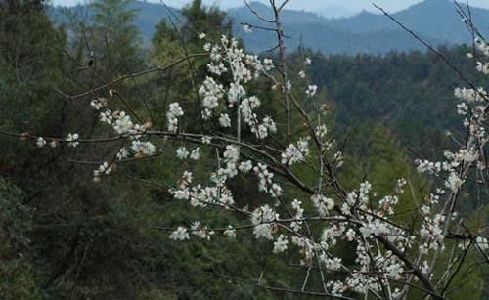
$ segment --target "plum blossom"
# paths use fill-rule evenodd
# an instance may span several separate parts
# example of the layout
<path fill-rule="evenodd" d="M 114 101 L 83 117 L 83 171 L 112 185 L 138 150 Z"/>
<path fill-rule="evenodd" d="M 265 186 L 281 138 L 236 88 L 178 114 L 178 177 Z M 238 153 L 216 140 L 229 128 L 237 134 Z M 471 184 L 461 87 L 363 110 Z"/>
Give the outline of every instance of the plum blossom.
<path fill-rule="evenodd" d="M 276 240 L 274 243 L 273 253 L 280 253 L 285 251 L 288 249 L 288 245 L 289 241 L 287 237 L 283 235 L 280 235 Z"/>
<path fill-rule="evenodd" d="M 230 225 L 229 224 L 227 228 L 223 233 L 224 236 L 229 238 L 231 239 L 235 239 L 236 237 L 236 229 L 232 228 L 234 227 Z"/>
<path fill-rule="evenodd" d="M 445 181 L 445 186 L 451 190 L 453 192 L 457 192 L 463 184 L 464 182 L 455 172 L 451 172 L 449 176 L 446 182 Z"/>
<path fill-rule="evenodd" d="M 68 134 L 65 140 L 68 142 L 68 146 L 74 148 L 78 146 L 79 144 L 78 139 L 79 141 L 79 135 L 76 133 L 68 133 Z"/>
<path fill-rule="evenodd" d="M 180 147 L 176 150 L 176 154 L 177 158 L 181 159 L 182 160 L 187 159 L 190 153 L 187 149 L 186 147 Z"/>
<path fill-rule="evenodd" d="M 333 209 L 334 204 L 334 200 L 330 198 L 324 196 L 320 194 L 315 194 L 311 196 L 311 199 L 319 214 L 322 217 L 326 216 L 331 209 Z"/>
<path fill-rule="evenodd" d="M 181 241 L 190 239 L 190 236 L 187 228 L 181 226 L 171 233 L 169 237 L 174 240 L 179 241 L 177 240 Z"/>
<path fill-rule="evenodd" d="M 200 148 L 197 148 L 193 150 L 192 151 L 190 154 L 190 158 L 194 160 L 199 160 L 201 155 L 200 152 Z"/>
<path fill-rule="evenodd" d="M 267 204 L 263 205 L 263 206 L 256 208 L 253 212 L 251 216 L 251 223 L 255 226 L 253 231 L 255 236 L 258 238 L 260 237 L 264 237 L 268 239 L 273 239 L 272 232 L 273 226 L 273 222 L 280 216 Z"/>
<path fill-rule="evenodd" d="M 253 31 L 252 27 L 250 25 L 246 24 L 244 24 L 243 27 L 243 32 L 248 33 L 252 33 Z"/>
<path fill-rule="evenodd" d="M 155 154 L 156 152 L 156 146 L 149 142 L 133 141 L 131 146 L 131 150 L 135 152 L 136 157 L 141 156 L 150 156 Z"/>
<path fill-rule="evenodd" d="M 228 114 L 226 113 L 222 113 L 219 118 L 219 122 L 220 126 L 224 128 L 229 127 L 231 127 L 231 120 Z"/>
<path fill-rule="evenodd" d="M 306 95 L 310 97 L 314 97 L 317 92 L 318 88 L 318 86 L 316 85 L 309 85 L 306 91 Z"/>
<path fill-rule="evenodd" d="M 130 133 L 134 126 L 129 115 L 127 115 L 123 112 L 121 112 L 117 117 L 117 118 L 114 123 L 113 128 L 119 135 L 124 135 Z"/>
<path fill-rule="evenodd" d="M 42 148 L 46 146 L 47 143 L 45 139 L 41 137 L 39 137 L 36 141 L 36 145 L 38 148 Z"/>
<path fill-rule="evenodd" d="M 167 119 L 167 126 L 169 131 L 172 132 L 176 132 L 176 131 L 178 127 L 178 119 L 184 115 L 184 111 L 183 110 L 178 103 L 175 102 L 170 104 L 166 115 Z"/>

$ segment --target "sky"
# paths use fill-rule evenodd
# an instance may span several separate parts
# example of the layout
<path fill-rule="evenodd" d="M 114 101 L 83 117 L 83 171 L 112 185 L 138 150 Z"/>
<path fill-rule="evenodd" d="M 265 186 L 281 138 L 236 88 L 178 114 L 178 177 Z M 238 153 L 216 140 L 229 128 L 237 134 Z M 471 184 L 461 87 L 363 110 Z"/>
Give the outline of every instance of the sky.
<path fill-rule="evenodd" d="M 291 0 L 287 7 L 291 9 L 303 10 L 310 11 L 330 17 L 341 17 L 353 15 L 364 10 L 376 12 L 371 3 L 374 2 L 390 12 L 396 12 L 407 8 L 424 0 Z M 202 0 L 207 5 L 215 4 L 223 9 L 227 9 L 235 7 L 243 6 L 243 0 Z M 80 3 L 87 3 L 89 0 L 51 0 L 57 5 L 71 6 Z M 179 8 L 191 2 L 191 0 L 160 0 L 170 6 Z M 489 9 L 489 0 L 468 0 L 471 6 L 480 7 Z M 153 2 L 159 2 L 159 0 L 147 0 Z M 258 0 L 266 3 L 268 0 Z M 466 0 L 460 0 L 464 4 Z M 246 0 L 249 2 L 257 0 Z"/>

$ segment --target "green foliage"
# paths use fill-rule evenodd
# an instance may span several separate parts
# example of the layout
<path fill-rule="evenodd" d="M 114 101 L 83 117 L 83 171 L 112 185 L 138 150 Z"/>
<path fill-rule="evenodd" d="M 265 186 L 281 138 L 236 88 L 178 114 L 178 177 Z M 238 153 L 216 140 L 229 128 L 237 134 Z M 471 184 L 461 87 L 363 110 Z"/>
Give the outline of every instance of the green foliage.
<path fill-rule="evenodd" d="M 430 187 L 428 183 L 417 171 L 412 161 L 402 150 L 396 142 L 396 138 L 386 129 L 378 125 L 365 123 L 362 127 L 351 129 L 347 142 L 347 159 L 345 163 L 345 170 L 339 174 L 347 184 L 346 189 L 358 189 L 360 183 L 366 180 L 372 183 L 373 189 L 377 193 L 376 199 L 379 199 L 386 195 L 392 194 L 395 189 L 395 179 L 399 179 L 403 178 L 407 180 L 407 184 L 404 190 L 404 194 L 400 196 L 399 204 L 395 207 L 397 221 L 407 227 L 415 227 L 419 222 L 417 209 L 422 205 Z"/>
<path fill-rule="evenodd" d="M 182 10 L 182 15 L 187 19 L 182 29 L 184 33 L 185 39 L 187 42 L 197 44 L 199 40 L 199 33 L 204 32 L 209 35 L 207 38 L 211 40 L 217 40 L 224 34 L 229 36 L 231 33 L 231 23 L 226 20 L 226 13 L 219 10 L 217 6 L 213 6 L 208 8 L 203 6 L 201 0 L 195 0 Z"/>
<path fill-rule="evenodd" d="M 12 14 L 7 11 L 0 9 L 0 47 L 2 51 L 0 58 L 0 68 L 3 72 L 0 76 L 0 91 L 2 95 L 0 102 L 2 109 L 0 113 L 1 121 L 0 125 L 5 128 L 17 128 L 17 130 L 30 130 L 34 129 L 44 134 L 44 129 L 60 122 L 59 118 L 55 119 L 62 109 L 62 105 L 56 105 L 60 97 L 56 89 L 64 86 L 62 63 L 63 59 L 64 35 L 61 31 L 53 30 L 51 21 L 41 12 L 35 11 L 29 11 Z M 44 113 L 49 110 L 54 113 L 48 117 Z"/>
<path fill-rule="evenodd" d="M 0 245 L 0 298 L 5 299 L 41 299 L 41 296 L 38 279 L 35 273 L 35 269 L 31 262 L 32 254 L 29 248 L 30 244 L 30 240 L 28 235 L 31 230 L 32 222 L 32 210 L 27 206 L 23 204 L 23 197 L 22 193 L 16 186 L 0 177 L 0 238 L 2 242 Z"/>
<path fill-rule="evenodd" d="M 314 62 L 310 70 L 313 82 L 325 87 L 334 107 L 338 129 L 347 134 L 349 127 L 368 121 L 380 123 L 391 130 L 401 143 L 402 147 L 409 153 L 415 152 L 418 157 L 435 157 L 440 154 L 438 149 L 449 149 L 451 142 L 444 132 L 450 129 L 456 138 L 462 129 L 461 120 L 453 108 L 457 104 L 452 91 L 460 82 L 459 76 L 436 55 L 416 52 L 406 53 L 392 53 L 384 57 L 367 55 L 349 56 L 327 56 L 308 52 Z M 481 82 L 482 78 L 467 61 L 465 47 L 460 46 L 452 49 L 443 48 L 439 50 L 449 61 L 476 82 Z"/>
<path fill-rule="evenodd" d="M 138 29 L 134 23 L 137 14 L 136 10 L 130 7 L 134 0 L 101 0 L 91 3 L 91 7 L 93 11 L 92 24 L 92 36 L 88 38 L 93 44 L 89 50 L 93 53 L 94 63 L 102 65 L 98 70 L 104 72 L 110 78 L 129 73 L 141 68 L 142 58 L 140 55 L 140 46 L 141 42 Z"/>

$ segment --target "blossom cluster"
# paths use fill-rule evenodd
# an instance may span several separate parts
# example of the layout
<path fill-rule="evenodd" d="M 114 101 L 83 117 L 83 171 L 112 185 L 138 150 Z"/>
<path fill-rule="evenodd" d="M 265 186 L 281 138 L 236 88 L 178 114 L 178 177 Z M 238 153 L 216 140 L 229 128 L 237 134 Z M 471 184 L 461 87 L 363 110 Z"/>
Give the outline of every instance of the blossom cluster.
<path fill-rule="evenodd" d="M 264 102 L 249 90 L 250 81 L 269 77 L 287 101 L 293 85 L 289 82 L 279 82 L 273 75 L 275 67 L 272 60 L 246 54 L 238 46 L 238 40 L 222 36 L 217 44 L 206 43 L 203 48 L 209 55 L 208 74 L 199 86 L 200 116 L 204 122 L 216 121 L 222 128 L 236 128 L 236 135 L 222 134 L 209 135 L 205 132 L 186 134 L 184 111 L 178 102 L 169 103 L 166 113 L 166 131 L 151 132 L 152 124 L 138 124 L 133 114 L 110 108 L 107 98 L 99 98 L 92 101 L 90 106 L 97 112 L 99 121 L 107 125 L 122 144 L 114 155 L 114 159 L 97 163 L 93 176 L 96 182 L 113 173 L 118 162 L 126 159 L 152 156 L 158 153 L 157 146 L 150 141 L 151 134 L 160 134 L 168 138 L 180 138 L 172 152 L 182 165 L 189 166 L 204 158 L 211 148 L 216 158 L 216 165 L 202 182 L 195 179 L 191 169 L 184 170 L 175 186 L 168 191 L 178 201 L 187 202 L 191 207 L 201 209 L 217 209 L 245 216 L 246 225 L 225 224 L 219 230 L 199 219 L 176 228 L 168 235 L 171 240 L 182 241 L 197 238 L 210 241 L 220 234 L 229 239 L 236 239 L 240 230 L 249 229 L 255 238 L 269 241 L 276 255 L 293 251 L 300 255 L 300 264 L 308 268 L 317 267 L 321 272 L 346 273 L 324 284 L 332 295 L 339 296 L 349 292 L 378 295 L 387 289 L 393 298 L 400 298 L 405 292 L 393 283 L 403 280 L 409 283 L 415 276 L 429 291 L 432 265 L 429 260 L 436 260 L 437 254 L 447 248 L 446 240 L 451 229 L 464 230 L 453 224 L 462 224 L 463 220 L 456 212 L 456 201 L 473 171 L 481 173 L 486 169 L 484 148 L 488 140 L 485 128 L 489 101 L 486 91 L 482 87 L 456 88 L 453 94 L 459 102 L 455 110 L 461 115 L 468 137 L 457 149 L 444 151 L 442 160 L 416 159 L 417 170 L 434 178 L 435 189 L 421 200 L 417 208 L 421 220 L 414 227 L 399 223 L 396 215 L 409 181 L 404 178 L 393 178 L 392 192 L 382 195 L 376 194 L 373 182 L 365 180 L 352 189 L 344 188 L 335 172 L 343 163 L 343 154 L 335 148 L 335 143 L 321 115 L 311 117 L 299 110 L 308 132 L 298 139 L 289 137 L 286 144 L 264 142 L 268 137 L 271 141 L 281 124 L 268 115 L 260 112 Z M 239 177 L 248 178 L 256 187 L 258 199 L 243 207 L 235 198 L 233 184 Z M 77 147 L 82 141 L 77 133 L 70 133 L 63 139 L 49 139 L 37 136 L 35 142 L 38 147 L 55 146 L 61 142 L 70 147 Z M 469 234 L 458 245 L 465 252 L 473 243 L 483 252 L 489 250 L 488 238 L 481 233 L 476 236 Z M 316 101 L 319 89 L 317 85 L 308 82 L 300 90 L 305 101 Z M 489 60 L 489 45 L 478 38 L 474 43 L 484 59 Z M 489 74 L 489 64 L 483 61 L 476 61 L 475 68 L 484 74 Z M 317 178 L 300 177 L 304 168 L 317 174 Z M 337 252 L 337 245 L 348 245 L 349 253 Z M 306 70 L 300 70 L 298 74 L 301 79 L 307 79 Z M 247 138 L 242 138 L 242 131 L 246 126 L 250 134 Z M 305 58 L 304 69 L 312 63 L 311 59 Z M 345 264 L 348 255 L 354 255 L 354 259 Z"/>

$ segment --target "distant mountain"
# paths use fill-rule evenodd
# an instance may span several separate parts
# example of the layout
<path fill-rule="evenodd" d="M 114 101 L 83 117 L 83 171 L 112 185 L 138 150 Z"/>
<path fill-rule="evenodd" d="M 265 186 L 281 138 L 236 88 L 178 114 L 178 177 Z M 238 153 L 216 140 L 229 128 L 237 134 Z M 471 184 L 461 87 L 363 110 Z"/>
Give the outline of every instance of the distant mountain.
<path fill-rule="evenodd" d="M 285 29 L 289 37 L 288 42 L 289 48 L 295 49 L 301 42 L 304 47 L 328 53 L 346 53 L 350 54 L 363 53 L 385 54 L 390 51 L 422 50 L 424 47 L 396 24 L 383 15 L 371 13 L 365 11 L 352 17 L 348 18 L 330 20 L 306 13 L 286 11 L 283 18 Z M 446 0 L 426 0 L 405 10 L 391 15 L 419 34 L 423 39 L 436 46 L 458 44 L 469 42 L 471 38 L 467 29 L 457 13 L 453 2 Z M 237 27 L 236 34 L 243 37 L 248 48 L 256 51 L 260 49 L 273 47 L 273 33 L 257 31 L 251 34 L 246 34 Z M 489 10 L 471 8 L 472 17 L 483 33 L 489 33 Z M 245 8 L 238 8 L 229 11 L 230 15 L 238 22 L 242 20 L 257 24 L 256 18 Z M 265 15 L 270 15 L 270 10 L 264 5 L 254 1 L 251 6 L 257 11 Z M 264 23 L 257 23 L 264 26 Z"/>
<path fill-rule="evenodd" d="M 328 19 L 331 19 L 346 18 L 354 16 L 355 14 L 354 12 L 342 6 L 336 5 L 331 5 L 324 8 L 320 8 L 317 10 L 317 14 Z"/>
<path fill-rule="evenodd" d="M 414 31 L 452 43 L 459 43 L 467 41 L 470 36 L 461 18 L 458 14 L 452 0 L 426 0 L 405 10 L 391 15 Z M 363 34 L 367 34 L 373 31 L 379 31 L 394 30 L 400 27 L 388 19 L 384 16 L 365 12 L 363 12 L 351 18 L 339 20 L 334 20 L 330 22 L 334 27 L 351 32 Z M 470 12 L 473 19 L 480 29 L 487 31 L 489 28 L 489 11 L 478 8 L 470 8 Z"/>
<path fill-rule="evenodd" d="M 364 53 L 383 54 L 393 51 L 424 50 L 424 47 L 396 24 L 383 15 L 364 12 L 348 18 L 335 19 L 325 18 L 326 12 L 320 8 L 317 13 L 289 10 L 284 11 L 282 17 L 287 36 L 287 44 L 290 49 L 295 49 L 302 43 L 304 47 L 327 53 L 344 53 L 351 54 Z M 448 0 L 425 0 L 425 1 L 392 15 L 408 27 L 412 29 L 434 46 L 459 44 L 469 42 L 471 38 L 452 1 Z M 245 7 L 230 9 L 228 12 L 233 21 L 235 34 L 243 39 L 248 50 L 257 52 L 275 47 L 274 33 L 256 29 L 253 33 L 245 33 L 242 28 L 241 23 L 245 22 L 263 26 L 271 26 L 260 21 Z M 154 33 L 156 24 L 171 15 L 182 21 L 182 17 L 176 9 L 166 9 L 163 5 L 147 2 L 136 2 L 134 8 L 140 11 L 136 22 L 145 40 L 149 41 Z M 489 33 L 489 10 L 471 8 L 471 16 L 483 34 Z M 259 2 L 253 2 L 249 5 L 258 13 L 266 18 L 272 18 L 272 12 L 267 6 Z M 53 18 L 59 22 L 63 20 L 59 7 L 53 11 Z M 68 10 L 72 12 L 87 10 L 87 6 L 77 6 Z"/>

